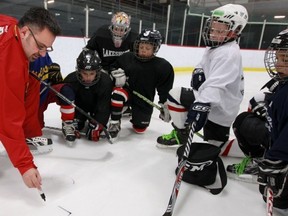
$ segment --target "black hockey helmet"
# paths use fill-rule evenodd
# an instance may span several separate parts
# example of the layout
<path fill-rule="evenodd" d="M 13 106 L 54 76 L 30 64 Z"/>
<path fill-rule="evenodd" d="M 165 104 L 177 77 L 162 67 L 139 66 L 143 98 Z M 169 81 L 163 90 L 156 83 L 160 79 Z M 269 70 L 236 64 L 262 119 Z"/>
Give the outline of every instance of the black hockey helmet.
<path fill-rule="evenodd" d="M 284 29 L 286 30 L 281 31 L 277 36 L 273 38 L 271 43 L 265 53 L 264 60 L 265 67 L 270 77 L 276 80 L 283 81 L 287 81 L 288 77 L 287 78 L 288 70 L 288 29 Z M 285 74 L 282 73 L 286 70 Z"/>
<path fill-rule="evenodd" d="M 95 84 L 99 81 L 100 77 L 100 72 L 102 68 L 101 65 L 101 60 L 97 52 L 97 51 L 92 50 L 85 48 L 84 48 L 77 58 L 77 66 L 76 71 L 77 77 L 80 83 L 86 86 L 91 86 Z M 87 83 L 83 81 L 81 73 L 83 70 L 87 72 L 88 71 L 95 72 L 96 70 L 96 75 L 94 81 L 90 83 Z"/>
<path fill-rule="evenodd" d="M 156 55 L 160 48 L 162 41 L 162 37 L 159 31 L 157 30 L 153 30 L 145 29 L 138 35 L 134 43 L 134 52 L 136 57 L 141 60 L 147 60 L 152 58 Z M 145 43 L 152 44 L 153 46 L 153 54 L 151 57 L 147 58 L 139 56 L 139 44 L 141 43 Z"/>

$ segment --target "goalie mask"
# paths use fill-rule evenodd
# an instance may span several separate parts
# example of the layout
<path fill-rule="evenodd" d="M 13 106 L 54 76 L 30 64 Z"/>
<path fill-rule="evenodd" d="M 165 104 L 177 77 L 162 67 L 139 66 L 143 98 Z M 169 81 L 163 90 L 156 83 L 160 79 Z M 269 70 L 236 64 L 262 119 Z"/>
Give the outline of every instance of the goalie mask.
<path fill-rule="evenodd" d="M 288 79 L 288 29 L 282 31 L 274 38 L 273 38 L 271 43 L 265 53 L 264 60 L 265 67 L 270 77 L 274 79 L 274 80 L 283 81 L 287 81 Z"/>
<path fill-rule="evenodd" d="M 162 41 L 162 37 L 159 31 L 155 30 L 149 30 L 145 29 L 138 35 L 134 43 L 134 51 L 135 55 L 138 59 L 142 61 L 146 61 L 152 58 L 156 55 L 160 48 Z"/>
<path fill-rule="evenodd" d="M 118 12 L 114 14 L 111 20 L 111 24 L 109 27 L 110 32 L 111 30 L 112 38 L 113 42 L 115 47 L 118 48 L 122 45 L 123 40 L 127 37 L 131 29 L 130 27 L 131 17 L 126 14 L 127 13 L 122 12 Z"/>
<path fill-rule="evenodd" d="M 248 14 L 246 8 L 241 5 L 235 4 L 227 4 L 216 9 L 212 11 L 212 14 L 210 18 L 206 20 L 206 21 L 202 35 L 206 46 L 217 47 L 229 41 L 235 40 L 240 36 L 242 31 L 246 25 L 248 21 Z"/>
<path fill-rule="evenodd" d="M 101 60 L 97 52 L 93 50 L 91 50 L 84 48 L 80 54 L 77 59 L 77 63 L 76 74 L 78 79 L 80 83 L 87 87 L 89 87 L 95 84 L 99 81 L 100 77 L 100 72 L 102 68 L 100 64 L 101 64 Z"/>

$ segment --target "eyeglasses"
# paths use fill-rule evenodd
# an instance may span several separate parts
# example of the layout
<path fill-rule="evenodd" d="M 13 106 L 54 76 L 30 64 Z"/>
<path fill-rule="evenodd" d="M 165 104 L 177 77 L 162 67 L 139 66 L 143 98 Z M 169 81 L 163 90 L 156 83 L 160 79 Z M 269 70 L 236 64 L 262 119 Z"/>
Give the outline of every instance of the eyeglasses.
<path fill-rule="evenodd" d="M 32 30 L 28 27 L 29 30 L 32 36 L 33 37 L 36 44 L 39 50 L 39 52 L 51 52 L 53 51 L 53 47 L 51 46 L 52 47 L 47 47 L 44 45 L 39 45 L 39 43 L 35 37 L 35 36 Z"/>

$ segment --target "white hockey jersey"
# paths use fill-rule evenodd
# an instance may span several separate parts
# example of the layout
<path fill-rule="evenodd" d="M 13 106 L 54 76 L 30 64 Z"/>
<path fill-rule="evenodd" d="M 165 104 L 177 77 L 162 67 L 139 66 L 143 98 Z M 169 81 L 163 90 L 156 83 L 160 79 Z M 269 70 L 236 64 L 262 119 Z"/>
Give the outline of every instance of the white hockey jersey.
<path fill-rule="evenodd" d="M 203 68 L 206 80 L 201 86 L 195 94 L 197 102 L 210 103 L 211 105 L 211 110 L 209 114 L 208 119 L 213 122 L 223 126 L 230 127 L 239 112 L 241 101 L 242 103 L 244 92 L 244 77 L 242 65 L 242 59 L 239 46 L 234 40 L 225 44 L 217 48 L 213 48 L 207 47 L 201 61 L 196 68 Z"/>

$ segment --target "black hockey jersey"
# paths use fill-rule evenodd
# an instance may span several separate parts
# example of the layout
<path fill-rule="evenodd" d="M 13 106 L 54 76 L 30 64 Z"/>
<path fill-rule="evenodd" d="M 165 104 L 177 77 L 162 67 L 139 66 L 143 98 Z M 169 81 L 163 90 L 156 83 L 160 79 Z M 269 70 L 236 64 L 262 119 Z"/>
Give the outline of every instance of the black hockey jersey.
<path fill-rule="evenodd" d="M 113 84 L 109 76 L 105 73 L 101 73 L 99 81 L 94 85 L 87 87 L 81 84 L 77 78 L 76 72 L 72 72 L 63 80 L 70 85 L 74 91 L 75 95 L 75 104 L 86 112 L 89 112 L 92 117 L 100 123 L 105 126 L 109 120 L 110 112 L 111 95 Z M 81 119 L 87 119 L 83 115 L 76 110 L 76 118 Z"/>
<path fill-rule="evenodd" d="M 266 153 L 267 159 L 288 161 L 288 118 L 288 83 L 286 82 L 284 83 L 280 83 L 272 97 L 272 101 L 269 106 L 268 110 L 269 118 L 267 118 L 270 126 L 271 140 L 271 147 Z M 272 124 L 272 129 L 271 127 Z"/>
<path fill-rule="evenodd" d="M 115 61 L 117 57 L 121 56 L 122 54 L 133 50 L 133 43 L 137 36 L 138 35 L 131 31 L 123 42 L 119 48 L 116 48 L 113 43 L 111 31 L 109 29 L 109 25 L 103 25 L 95 32 L 88 42 L 86 46 L 89 49 L 96 50 L 101 58 L 102 62 L 101 64 L 104 70 L 110 71 L 110 67 L 109 66 Z"/>
<path fill-rule="evenodd" d="M 167 99 L 168 93 L 173 86 L 174 78 L 174 71 L 172 65 L 166 60 L 157 56 L 148 61 L 143 62 L 136 58 L 133 52 L 129 52 L 124 54 L 118 58 L 113 66 L 116 68 L 121 68 L 124 70 L 127 77 L 127 81 L 129 85 L 128 89 L 136 91 L 152 101 L 154 100 L 156 89 L 159 97 L 159 103 L 164 103 Z M 143 112 L 152 113 L 152 107 L 148 104 L 138 97 L 133 95 L 132 99 L 132 103 L 136 104 L 142 108 Z"/>

